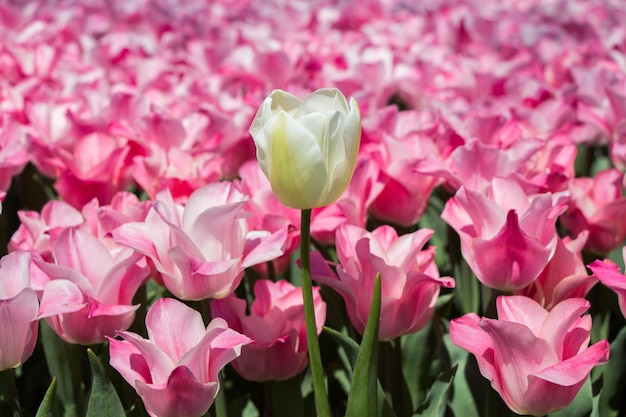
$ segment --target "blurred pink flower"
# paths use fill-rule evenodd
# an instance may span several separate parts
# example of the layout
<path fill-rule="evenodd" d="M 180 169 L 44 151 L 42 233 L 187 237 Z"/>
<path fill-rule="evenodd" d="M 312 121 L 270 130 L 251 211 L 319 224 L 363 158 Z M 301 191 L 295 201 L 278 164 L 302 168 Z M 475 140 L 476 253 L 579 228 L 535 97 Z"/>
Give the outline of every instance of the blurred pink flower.
<path fill-rule="evenodd" d="M 241 347 L 250 342 L 248 338 L 228 328 L 225 321 L 218 318 L 214 319 L 205 327 L 200 313 L 173 299 L 163 298 L 156 301 L 147 313 L 146 320 L 148 340 L 132 332 L 121 332 L 117 334 L 125 340 L 110 339 L 110 363 L 137 392 L 151 417 L 200 417 L 208 411 L 220 388 L 218 375 L 221 369 L 240 354 Z"/>
<path fill-rule="evenodd" d="M 239 285 L 245 268 L 263 262 L 270 261 L 283 254 L 287 230 L 282 227 L 272 233 L 262 230 L 249 231 L 247 227 L 244 195 L 230 182 L 220 182 L 207 185 L 195 191 L 189 198 L 185 206 L 175 204 L 168 190 L 160 192 L 144 222 L 133 222 L 124 224 L 111 233 L 118 243 L 128 246 L 152 260 L 167 289 L 177 297 L 186 300 L 195 300 L 226 297 Z"/>
<path fill-rule="evenodd" d="M 225 320 L 229 327 L 249 337 L 253 342 L 242 348 L 241 356 L 233 362 L 233 366 L 243 378 L 254 381 L 284 380 L 294 377 L 303 371 L 308 363 L 307 341 L 302 294 L 302 288 L 296 287 L 284 280 L 274 282 L 267 280 L 258 280 L 254 287 L 255 298 L 250 307 L 250 315 L 246 314 L 246 301 L 238 298 L 233 294 L 224 299 L 211 301 L 211 311 L 214 316 Z M 320 296 L 318 287 L 314 287 L 313 294 L 317 333 L 320 334 L 326 318 L 326 305 Z"/>
<path fill-rule="evenodd" d="M 497 391 L 510 409 L 518 414 L 542 416 L 565 407 L 573 400 L 594 366 L 608 362 L 610 345 L 605 339 L 589 347 L 590 333 L 592 321 L 590 315 L 580 316 L 591 306 L 587 300 L 580 298 L 571 298 L 561 302 L 548 312 L 532 299 L 522 296 L 502 296 L 497 298 L 498 319 L 480 318 L 473 312 L 450 321 L 450 335 L 452 342 L 475 355 L 480 370 L 484 377 L 490 380 L 492 388 Z"/>
<path fill-rule="evenodd" d="M 40 258 L 35 258 L 34 262 L 38 270 L 37 279 L 31 280 L 31 285 L 37 292 L 41 300 L 38 318 L 45 318 L 47 322 L 61 338 L 68 342 L 86 345 L 103 342 L 106 336 L 113 336 L 115 332 L 127 329 L 131 324 L 135 316 L 135 310 L 140 306 L 131 304 L 135 293 L 148 277 L 149 269 L 143 261 L 143 256 L 126 247 L 113 256 L 98 238 L 75 228 L 68 228 L 61 233 L 56 242 L 53 253 L 54 263 L 47 262 Z"/>
<path fill-rule="evenodd" d="M 311 272 L 313 279 L 336 290 L 344 299 L 348 316 L 358 332 L 363 333 L 369 315 L 375 278 L 380 272 L 382 302 L 381 306 L 379 340 L 386 341 L 402 335 L 416 332 L 426 325 L 432 314 L 441 287 L 452 288 L 456 284 L 452 278 L 439 276 L 439 272 L 434 261 L 435 247 L 421 250 L 432 234 L 432 230 L 424 229 L 398 237 L 396 232 L 391 226 L 382 226 L 371 232 L 356 226 L 341 225 L 336 234 L 337 255 L 340 263 L 337 267 L 337 276 L 318 252 L 311 253 Z"/>
<path fill-rule="evenodd" d="M 617 264 L 608 259 L 602 260 L 604 261 L 596 260 L 588 265 L 589 268 L 601 283 L 617 293 L 619 306 L 624 317 L 626 318 L 626 276 L 619 271 Z M 626 246 L 622 250 L 622 257 L 626 262 Z"/>
<path fill-rule="evenodd" d="M 461 187 L 454 197 L 447 202 L 441 215 L 442 219 L 456 230 L 460 237 L 463 257 L 481 282 L 489 287 L 505 291 L 524 288 L 537 278 L 553 255 L 556 247 L 558 237 L 556 232 L 555 223 L 558 217 L 564 211 L 568 195 L 563 193 L 548 193 L 527 195 L 518 183 L 510 179 L 495 178 L 486 192 L 490 197 Z"/>
<path fill-rule="evenodd" d="M 7 255 L 0 259 L 0 329 L 0 371 L 10 368 L 14 368 L 20 365 L 30 357 L 36 344 L 38 331 L 38 316 L 39 302 L 35 293 L 30 287 L 30 272 L 31 258 L 28 252 L 19 251 Z"/>

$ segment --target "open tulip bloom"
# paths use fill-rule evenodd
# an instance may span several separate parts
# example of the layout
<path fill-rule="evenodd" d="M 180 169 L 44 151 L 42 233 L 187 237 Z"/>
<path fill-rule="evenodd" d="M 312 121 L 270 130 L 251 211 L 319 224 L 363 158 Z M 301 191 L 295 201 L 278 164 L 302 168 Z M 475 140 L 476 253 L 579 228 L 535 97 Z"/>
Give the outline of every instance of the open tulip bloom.
<path fill-rule="evenodd" d="M 626 72 L 626 1 L 615 0 L 257 1 L 234 0 L 0 0 L 0 249 L 0 374 L 0 415 L 72 417 L 292 417 L 509 417 L 520 414 L 554 417 L 626 417 Z"/>
<path fill-rule="evenodd" d="M 606 339 L 588 347 L 591 319 L 590 315 L 580 316 L 591 306 L 587 300 L 578 298 L 567 299 L 558 304 L 550 311 L 544 309 L 532 299 L 521 296 L 502 296 L 497 299 L 498 319 L 480 318 L 472 312 L 450 322 L 450 335 L 453 342 L 474 354 L 481 372 L 490 382 L 510 409 L 517 413 L 541 416 L 563 408 L 573 400 L 594 366 L 608 362 L 609 356 L 609 345 Z"/>

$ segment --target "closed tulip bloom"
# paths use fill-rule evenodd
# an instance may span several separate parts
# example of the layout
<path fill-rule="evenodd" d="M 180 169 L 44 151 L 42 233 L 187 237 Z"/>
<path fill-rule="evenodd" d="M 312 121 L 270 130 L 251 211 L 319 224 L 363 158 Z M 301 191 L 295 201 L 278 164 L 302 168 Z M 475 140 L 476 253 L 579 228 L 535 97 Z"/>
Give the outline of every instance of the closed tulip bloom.
<path fill-rule="evenodd" d="M 39 304 L 35 291 L 29 288 L 30 274 L 30 257 L 29 252 L 18 251 L 7 255 L 0 260 L 0 371 L 19 366 L 30 357 L 34 349 L 37 339 L 38 323 L 37 319 Z"/>
<path fill-rule="evenodd" d="M 289 93 L 276 89 L 264 100 L 249 129 L 256 145 L 258 162 L 261 168 L 271 183 L 272 189 L 279 200 L 287 206 L 299 209 L 309 209 L 328 205 L 338 199 L 350 182 L 355 168 L 361 136 L 360 112 L 356 101 L 351 97 L 349 104 L 339 89 L 320 89 L 301 100 Z"/>
<path fill-rule="evenodd" d="M 472 312 L 450 322 L 450 335 L 452 342 L 475 355 L 480 370 L 483 376 L 490 380 L 492 386 L 500 395 L 508 407 L 516 413 L 542 416 L 563 408 L 570 404 L 586 380 L 593 367 L 607 362 L 609 357 L 609 345 L 606 339 L 588 347 L 592 321 L 589 315 L 580 316 L 591 306 L 584 298 L 566 299 L 547 311 L 532 299 L 522 296 L 502 296 L 497 299 L 498 319 L 480 318 Z"/>
<path fill-rule="evenodd" d="M 218 375 L 221 369 L 240 354 L 242 345 L 249 343 L 248 338 L 227 327 L 226 322 L 218 318 L 211 321 L 206 328 L 199 312 L 174 299 L 163 298 L 156 301 L 146 315 L 146 326 L 149 338 L 145 339 L 131 331 L 118 333 L 124 340 L 110 339 L 110 363 L 137 392 L 151 417 L 200 417 L 208 411 L 220 387 Z"/>

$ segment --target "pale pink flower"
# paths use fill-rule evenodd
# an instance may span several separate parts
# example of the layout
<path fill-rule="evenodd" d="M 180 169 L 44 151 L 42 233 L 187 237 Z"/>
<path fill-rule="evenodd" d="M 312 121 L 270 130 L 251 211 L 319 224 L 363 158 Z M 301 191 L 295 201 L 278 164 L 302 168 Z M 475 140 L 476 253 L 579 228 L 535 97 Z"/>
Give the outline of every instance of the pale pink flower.
<path fill-rule="evenodd" d="M 80 225 L 85 221 L 80 211 L 67 203 L 56 200 L 51 200 L 45 204 L 40 213 L 33 211 L 18 211 L 18 216 L 20 220 L 20 225 L 9 241 L 8 247 L 9 251 L 26 250 L 28 251 L 33 250 L 39 253 L 45 260 L 52 260 L 52 253 L 57 232 L 66 228 Z"/>
<path fill-rule="evenodd" d="M 37 339 L 39 302 L 35 293 L 30 287 L 30 269 L 31 259 L 28 252 L 19 251 L 4 256 L 0 261 L 0 328 L 0 370 L 17 367 L 30 357 L 34 349 Z"/>
<path fill-rule="evenodd" d="M 617 264 L 607 258 L 602 261 L 596 260 L 589 264 L 588 266 L 595 276 L 602 284 L 616 292 L 618 296 L 618 301 L 620 309 L 624 317 L 626 317 L 626 276 L 619 271 Z M 622 258 L 626 261 L 626 246 L 622 250 Z"/>
<path fill-rule="evenodd" d="M 283 254 L 287 230 L 282 228 L 272 233 L 260 230 L 249 231 L 247 227 L 244 196 L 231 182 L 221 182 L 207 185 L 195 191 L 189 198 L 185 206 L 176 204 L 168 190 L 160 192 L 144 222 L 133 222 L 124 224 L 111 233 L 118 243 L 128 246 L 152 260 L 166 287 L 176 297 L 187 300 L 196 300 L 208 298 L 222 298 L 228 295 L 239 285 L 245 268 L 260 263 L 270 261 Z"/>
<path fill-rule="evenodd" d="M 337 267 L 337 276 L 317 251 L 312 254 L 311 266 L 313 279 L 334 289 L 341 294 L 344 299 L 348 316 L 358 332 L 363 333 L 369 315 L 376 275 L 381 274 L 381 305 L 379 339 L 384 341 L 393 339 L 401 335 L 416 332 L 426 325 L 432 314 L 441 287 L 452 288 L 455 284 L 452 278 L 439 276 L 439 272 L 434 261 L 435 247 L 421 250 L 432 234 L 433 230 L 423 229 L 399 237 L 394 229 L 389 226 L 381 226 L 371 233 L 359 227 L 348 225 L 341 225 L 337 232 L 336 239 L 337 253 L 340 263 Z"/>
<path fill-rule="evenodd" d="M 225 321 L 218 318 L 214 319 L 205 327 L 200 313 L 173 299 L 163 298 L 156 301 L 147 313 L 146 320 L 148 340 L 134 333 L 125 331 L 117 334 L 125 340 L 113 339 L 109 337 L 110 347 L 110 363 L 137 392 L 151 417 L 200 417 L 208 411 L 220 388 L 219 375 L 220 370 L 239 355 L 242 346 L 250 342 L 248 338 L 228 328 Z"/>
<path fill-rule="evenodd" d="M 242 348 L 241 356 L 232 363 L 239 374 L 246 379 L 255 381 L 284 380 L 294 377 L 303 371 L 308 363 L 308 350 L 302 293 L 302 288 L 296 287 L 284 280 L 274 282 L 267 280 L 258 280 L 254 287 L 255 298 L 250 307 L 250 314 L 246 314 L 246 301 L 238 298 L 233 294 L 224 299 L 211 301 L 211 311 L 214 316 L 225 320 L 229 327 L 249 337 L 253 342 Z M 320 296 L 318 287 L 313 287 L 313 296 L 317 333 L 320 334 L 326 318 L 326 305 Z"/>
<path fill-rule="evenodd" d="M 596 278 L 588 274 L 582 259 L 581 252 L 586 242 L 588 232 L 582 232 L 576 239 L 564 238 L 558 238 L 554 255 L 537 278 L 528 287 L 514 292 L 519 295 L 524 295 L 533 299 L 549 311 L 558 303 L 568 298 L 584 298 L 591 289 L 597 282 Z"/>
<path fill-rule="evenodd" d="M 566 209 L 565 204 L 569 195 L 562 193 L 548 193 L 527 195 L 518 183 L 510 179 L 495 178 L 487 191 L 489 197 L 462 187 L 457 191 L 456 195 L 447 202 L 441 215 L 442 219 L 456 230 L 460 237 L 463 257 L 481 282 L 489 287 L 506 291 L 524 288 L 537 278 L 553 255 L 557 242 L 555 223 L 559 215 Z"/>
<path fill-rule="evenodd" d="M 523 296 L 502 296 L 497 298 L 498 319 L 480 318 L 474 313 L 469 313 L 450 322 L 450 335 L 452 342 L 475 355 L 480 370 L 483 376 L 488 379 L 510 409 L 518 414 L 542 416 L 563 408 L 570 404 L 588 377 L 592 367 L 608 362 L 609 356 L 609 344 L 606 339 L 588 347 L 592 321 L 589 315 L 580 316 L 591 306 L 584 298 L 567 299 L 555 305 L 549 312 L 533 300 Z"/>
<path fill-rule="evenodd" d="M 61 338 L 68 342 L 86 345 L 103 342 L 106 336 L 113 336 L 115 332 L 127 329 L 132 323 L 138 305 L 132 305 L 132 300 L 137 290 L 146 280 L 150 271 L 143 261 L 142 255 L 126 248 L 113 256 L 98 238 L 75 228 L 68 228 L 59 235 L 54 248 L 54 264 L 35 257 L 34 262 L 38 270 L 37 279 L 30 283 L 39 295 L 41 300 L 38 318 L 45 318 L 47 322 Z"/>

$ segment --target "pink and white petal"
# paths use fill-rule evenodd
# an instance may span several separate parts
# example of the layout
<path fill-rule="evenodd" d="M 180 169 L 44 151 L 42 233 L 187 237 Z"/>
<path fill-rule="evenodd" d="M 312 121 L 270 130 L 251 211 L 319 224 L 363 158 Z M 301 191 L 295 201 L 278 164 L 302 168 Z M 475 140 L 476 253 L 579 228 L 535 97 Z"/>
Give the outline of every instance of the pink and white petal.
<path fill-rule="evenodd" d="M 70 313 L 79 311 L 87 306 L 87 301 L 81 289 L 71 282 L 67 280 L 60 279 L 51 281 L 45 285 L 39 308 L 38 318 L 44 318 L 66 313 Z"/>
<path fill-rule="evenodd" d="M 563 354 L 564 342 L 567 335 L 570 330 L 575 327 L 580 320 L 582 314 L 590 308 L 590 302 L 583 298 L 572 298 L 563 301 L 552 308 L 542 326 L 540 337 L 548 342 L 555 350 L 560 359 Z"/>
<path fill-rule="evenodd" d="M 65 230 L 59 237 L 55 245 L 54 254 L 57 264 L 63 266 L 73 269 L 79 272 L 83 275 L 90 281 L 93 288 L 98 288 L 105 276 L 106 272 L 110 269 L 112 260 L 110 253 L 102 243 L 95 236 L 74 228 L 70 228 Z"/>
<path fill-rule="evenodd" d="M 246 236 L 245 240 L 244 257 L 242 263 L 242 268 L 244 268 L 273 260 L 283 255 L 285 251 L 285 245 L 287 238 L 287 228 L 281 228 L 275 232 L 270 234 L 266 232 L 258 231 L 249 232 Z"/>
<path fill-rule="evenodd" d="M 133 346 L 145 361 L 151 373 L 152 383 L 157 384 L 165 384 L 170 374 L 176 365 L 169 356 L 151 341 L 143 338 L 140 336 L 134 333 L 126 331 L 116 333 L 127 342 Z"/>
<path fill-rule="evenodd" d="M 0 370 L 16 367 L 32 354 L 37 336 L 37 322 L 38 301 L 35 292 L 28 288 L 26 288 L 13 298 L 6 300 L 0 300 L 0 344 Z"/>
<path fill-rule="evenodd" d="M 148 312 L 146 318 L 146 326 L 150 340 L 172 359 L 177 365 L 180 360 L 189 350 L 200 342 L 205 332 L 205 327 L 202 317 L 199 312 L 174 299 L 168 298 L 161 298 L 155 302 Z M 181 329 L 186 330 L 181 333 Z"/>
<path fill-rule="evenodd" d="M 240 355 L 242 346 L 251 343 L 251 339 L 229 328 L 213 328 L 210 323 L 209 329 L 198 345 L 192 348 L 181 360 L 179 365 L 188 367 L 200 382 L 206 383 L 218 380 L 218 374 L 222 368 Z M 224 326 L 227 324 L 218 318 L 213 320 L 222 321 Z"/>
<path fill-rule="evenodd" d="M 500 383 L 494 359 L 494 353 L 492 341 L 486 335 L 483 329 L 478 326 L 480 320 L 479 316 L 474 313 L 469 313 L 455 319 L 450 322 L 450 338 L 453 343 L 475 355 L 477 361 L 482 375 L 489 380 L 495 389 L 500 393 Z"/>
<path fill-rule="evenodd" d="M 541 329 L 544 322 L 548 316 L 548 311 L 531 298 L 523 296 L 501 296 L 496 299 L 496 304 L 498 320 L 513 322 L 522 324 L 529 328 L 536 336 L 540 336 Z"/>
<path fill-rule="evenodd" d="M 140 381 L 134 385 L 148 412 L 153 417 L 194 417 L 204 415 L 210 408 L 219 388 L 218 382 L 200 383 L 187 367 L 178 367 L 171 372 L 166 384 L 146 384 Z"/>
<path fill-rule="evenodd" d="M 152 375 L 147 362 L 141 352 L 132 344 L 127 341 L 115 339 L 108 337 L 109 345 L 110 365 L 118 371 L 122 376 L 131 386 L 135 387 L 136 381 L 140 381 L 147 384 L 152 384 Z"/>

